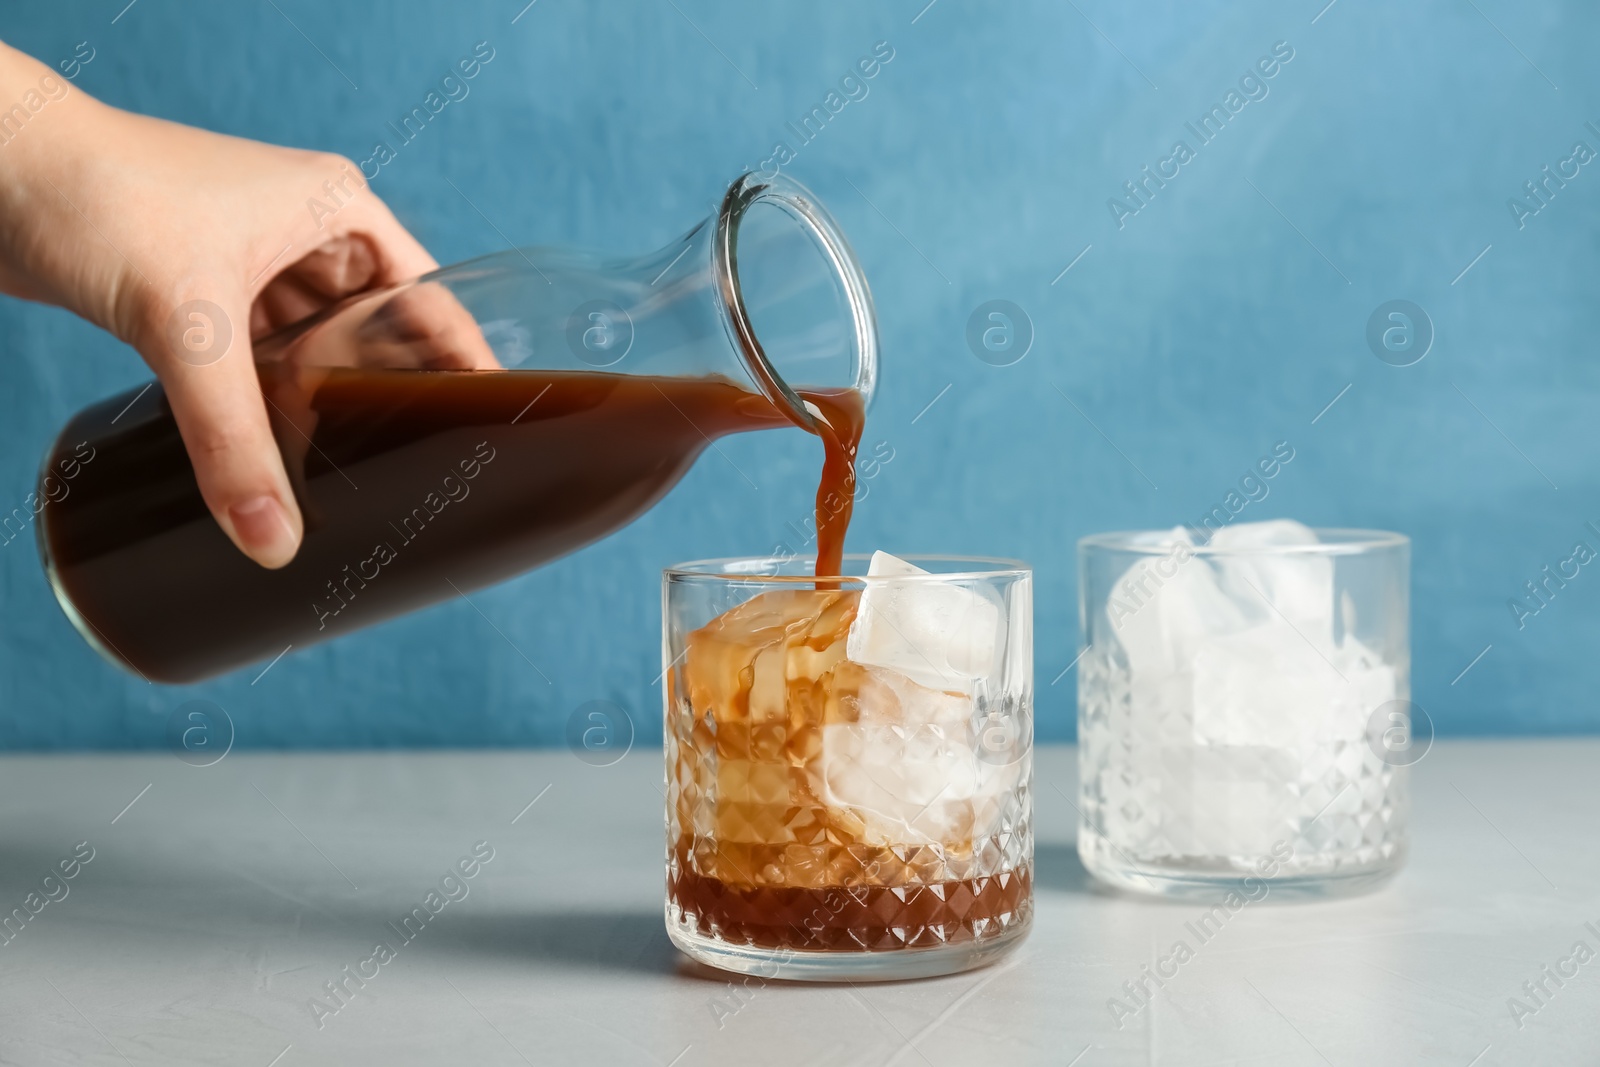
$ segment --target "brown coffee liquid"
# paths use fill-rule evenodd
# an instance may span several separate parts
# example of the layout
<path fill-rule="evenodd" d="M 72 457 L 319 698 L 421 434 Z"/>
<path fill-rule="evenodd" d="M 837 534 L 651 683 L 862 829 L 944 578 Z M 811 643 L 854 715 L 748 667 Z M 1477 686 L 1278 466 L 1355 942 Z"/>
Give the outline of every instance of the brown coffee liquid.
<path fill-rule="evenodd" d="M 81 412 L 63 431 L 46 469 L 77 455 L 77 475 L 41 515 L 40 534 L 57 584 L 101 646 L 149 680 L 173 683 L 193 682 L 498 582 L 587 545 L 635 519 L 669 490 L 713 439 L 727 434 L 792 424 L 772 403 L 727 379 L 655 377 L 588 372 L 334 369 L 268 364 L 257 367 L 271 419 L 305 522 L 305 542 L 287 567 L 266 571 L 234 548 L 206 509 L 164 393 L 157 387 L 116 397 Z M 817 496 L 837 506 L 817 516 L 821 573 L 836 573 L 854 489 L 853 461 L 865 413 L 858 393 L 820 390 L 801 394 L 826 416 L 824 477 Z"/>
<path fill-rule="evenodd" d="M 852 390 L 829 393 L 803 392 L 802 397 L 817 408 L 822 417 L 818 422 L 818 435 L 824 444 L 825 456 L 815 504 L 818 550 L 814 574 L 819 577 L 840 575 L 845 537 L 852 516 L 855 490 L 855 461 L 864 427 L 865 412 L 861 394 Z"/>
<path fill-rule="evenodd" d="M 731 884 L 695 873 L 685 861 L 669 877 L 669 899 L 678 919 L 702 935 L 744 946 L 803 951 L 888 951 L 987 941 L 1030 920 L 1032 910 L 1031 869 L 1026 866 L 990 877 L 892 887 L 869 885 L 820 888 L 770 887 Z"/>

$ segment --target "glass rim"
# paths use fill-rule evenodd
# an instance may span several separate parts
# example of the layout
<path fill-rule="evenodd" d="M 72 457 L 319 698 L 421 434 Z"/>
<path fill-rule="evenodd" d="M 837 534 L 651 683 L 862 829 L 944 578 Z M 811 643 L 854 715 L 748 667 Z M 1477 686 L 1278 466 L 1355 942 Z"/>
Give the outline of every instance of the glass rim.
<path fill-rule="evenodd" d="M 1188 546 L 1195 556 L 1214 557 L 1317 556 L 1354 555 L 1371 551 L 1409 546 L 1411 538 L 1397 532 L 1363 528 L 1333 527 L 1312 527 L 1320 542 L 1313 544 L 1219 547 L 1209 542 Z M 1080 538 L 1077 543 L 1080 553 L 1090 550 L 1115 551 L 1144 556 L 1166 556 L 1179 542 L 1170 539 L 1171 528 L 1159 530 L 1130 530 L 1102 532 Z"/>
<path fill-rule="evenodd" d="M 814 568 L 816 554 L 788 556 L 741 556 L 709 558 L 682 562 L 662 569 L 663 581 L 708 581 L 751 584 L 812 585 L 818 582 L 889 583 L 937 583 L 958 580 L 988 580 L 1031 576 L 1033 569 L 1027 562 L 1011 558 L 947 554 L 916 554 L 895 557 L 909 563 L 949 563 L 969 565 L 966 569 L 922 574 L 868 576 L 863 574 L 851 575 L 778 574 L 729 570 L 734 565 L 757 566 L 768 563 L 778 565 L 810 562 Z M 843 560 L 869 562 L 871 553 L 846 553 Z"/>
<path fill-rule="evenodd" d="M 862 267 L 838 223 L 810 190 L 787 175 L 747 172 L 729 186 L 717 213 L 713 255 L 717 287 L 727 314 L 726 322 L 734 347 L 742 354 L 759 387 L 794 421 L 815 434 L 816 418 L 769 359 L 755 331 L 745 305 L 737 261 L 738 231 L 748 210 L 763 201 L 773 203 L 810 231 L 829 261 L 850 305 L 855 353 L 855 388 L 869 407 L 875 394 L 878 371 L 878 341 L 875 308 Z"/>

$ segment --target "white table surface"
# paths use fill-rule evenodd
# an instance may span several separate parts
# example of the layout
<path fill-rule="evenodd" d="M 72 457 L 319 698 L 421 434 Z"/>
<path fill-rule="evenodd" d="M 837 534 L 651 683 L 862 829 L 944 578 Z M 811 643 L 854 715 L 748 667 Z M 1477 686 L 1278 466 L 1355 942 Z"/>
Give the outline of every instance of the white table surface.
<path fill-rule="evenodd" d="M 1506 1002 L 1558 961 L 1581 940 L 1600 953 L 1600 872 L 1600 739 L 1440 743 L 1414 770 L 1413 852 L 1408 868 L 1382 892 L 1336 903 L 1251 905 L 1238 914 L 1133 1018 L 1116 1028 L 1107 1001 L 1185 932 L 1202 908 L 1119 896 L 1095 888 L 1075 857 L 1075 751 L 1059 747 L 1038 753 L 1038 906 L 1033 934 L 1008 960 L 981 972 L 893 985 L 731 987 L 723 976 L 688 966 L 669 945 L 662 926 L 660 751 L 639 749 L 611 768 L 588 767 L 567 752 L 232 754 L 211 768 L 191 768 L 170 755 L 13 756 L 0 759 L 0 914 L 9 913 L 80 840 L 95 856 L 0 952 L 0 1062 L 7 1064 L 212 1064 L 257 1067 L 315 1064 L 938 1065 L 1073 1064 L 1472 1065 L 1600 1063 L 1600 956 L 1584 965 L 1517 1027 Z M 319 1029 L 309 1003 L 346 966 L 360 963 L 454 862 L 487 839 L 496 855 L 430 923 Z"/>

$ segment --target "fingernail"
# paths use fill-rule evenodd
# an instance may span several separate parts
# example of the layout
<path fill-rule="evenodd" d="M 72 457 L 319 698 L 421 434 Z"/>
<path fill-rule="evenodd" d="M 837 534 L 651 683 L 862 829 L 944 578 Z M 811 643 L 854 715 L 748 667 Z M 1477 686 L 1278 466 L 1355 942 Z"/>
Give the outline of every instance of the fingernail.
<path fill-rule="evenodd" d="M 274 496 L 262 495 L 228 508 L 236 535 L 248 553 L 259 562 L 268 567 L 281 566 L 293 557 L 296 546 L 296 537 L 284 508 Z"/>

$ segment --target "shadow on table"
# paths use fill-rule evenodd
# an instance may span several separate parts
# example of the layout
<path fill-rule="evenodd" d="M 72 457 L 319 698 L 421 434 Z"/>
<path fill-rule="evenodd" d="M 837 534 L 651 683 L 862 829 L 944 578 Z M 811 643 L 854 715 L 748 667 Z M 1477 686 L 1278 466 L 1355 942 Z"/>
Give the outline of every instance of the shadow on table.
<path fill-rule="evenodd" d="M 502 913 L 474 914 L 466 911 L 439 925 L 436 949 L 522 961 L 541 962 L 602 970 L 654 974 L 673 973 L 681 958 L 667 938 L 661 910 L 600 910 L 596 909 L 513 915 Z"/>
<path fill-rule="evenodd" d="M 43 875 L 56 872 L 59 861 L 73 858 L 74 846 L 57 841 L 45 842 L 0 838 L 0 891 L 16 888 L 36 889 Z"/>
<path fill-rule="evenodd" d="M 1043 842 L 1035 841 L 1034 882 L 1036 890 L 1046 892 L 1098 894 L 1102 891 L 1080 860 L 1075 843 Z"/>

